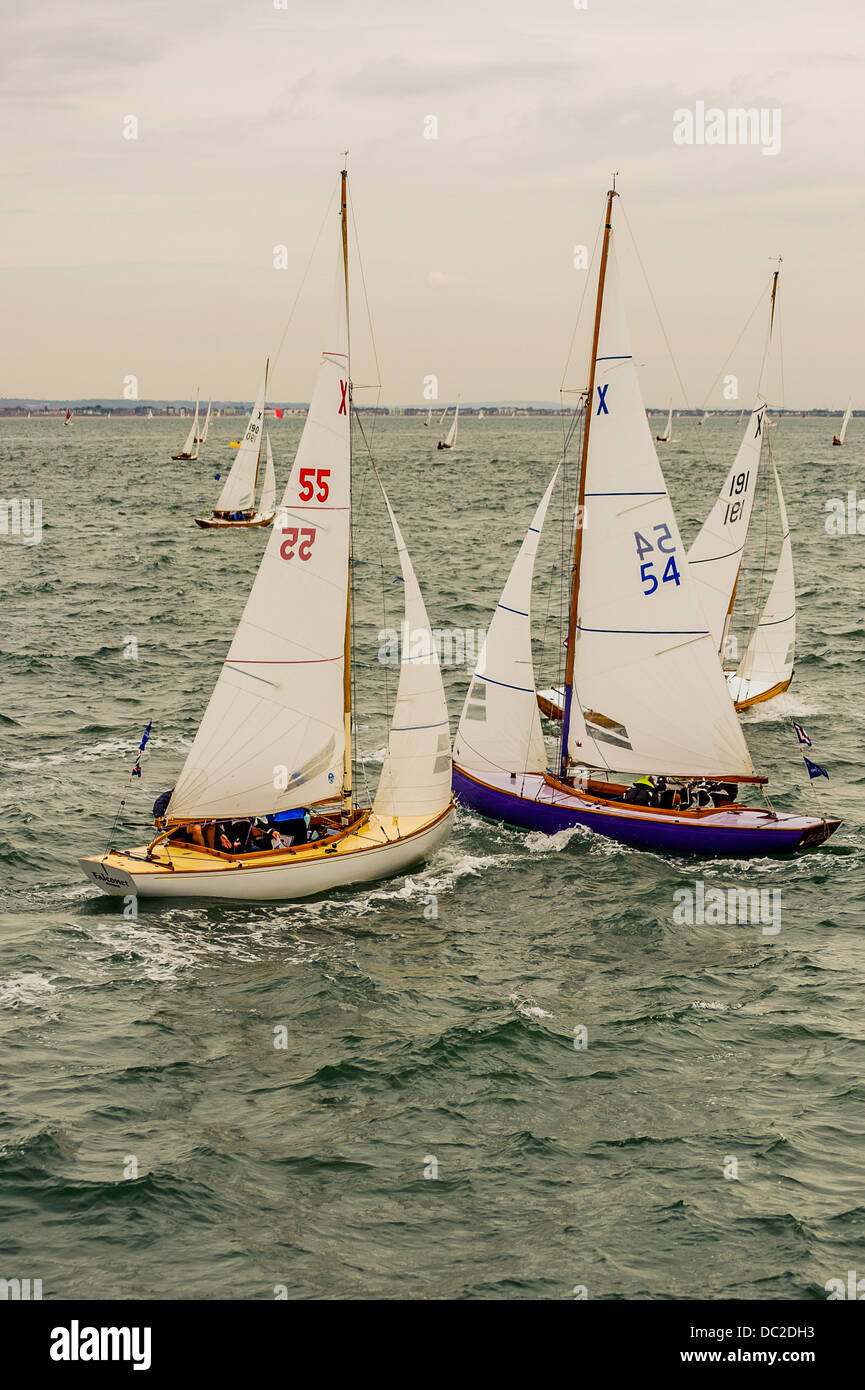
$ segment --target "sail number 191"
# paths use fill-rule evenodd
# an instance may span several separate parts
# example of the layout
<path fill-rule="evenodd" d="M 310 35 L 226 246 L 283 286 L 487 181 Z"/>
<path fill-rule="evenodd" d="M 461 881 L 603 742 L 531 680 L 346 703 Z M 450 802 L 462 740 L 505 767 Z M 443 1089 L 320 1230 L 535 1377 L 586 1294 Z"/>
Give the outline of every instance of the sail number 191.
<path fill-rule="evenodd" d="M 643 584 L 643 592 L 647 597 L 658 590 L 660 583 L 674 581 L 677 587 L 680 583 L 680 574 L 675 557 L 675 543 L 667 524 L 663 523 L 652 528 L 655 533 L 660 533 L 654 541 L 646 538 L 639 530 L 634 532 L 636 547 L 640 563 L 640 577 Z M 657 564 L 659 572 L 663 568 L 659 578 L 654 569 Z"/>

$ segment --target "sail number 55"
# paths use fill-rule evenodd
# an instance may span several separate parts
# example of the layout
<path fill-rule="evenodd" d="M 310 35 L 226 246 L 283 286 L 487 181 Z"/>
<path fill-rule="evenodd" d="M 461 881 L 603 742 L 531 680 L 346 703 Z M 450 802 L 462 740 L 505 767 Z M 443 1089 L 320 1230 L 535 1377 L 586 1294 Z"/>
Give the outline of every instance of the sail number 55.
<path fill-rule="evenodd" d="M 300 484 L 299 499 L 303 502 L 308 502 L 312 499 L 314 490 L 317 502 L 325 502 L 329 495 L 329 485 L 327 481 L 331 473 L 330 469 L 301 468 L 299 475 Z"/>
<path fill-rule="evenodd" d="M 675 545 L 668 525 L 663 523 L 653 527 L 653 532 L 660 533 L 654 541 L 647 538 L 638 531 L 634 532 L 637 553 L 640 561 L 640 578 L 644 585 L 643 592 L 647 597 L 659 589 L 659 580 L 654 570 L 655 564 L 664 566 L 660 579 L 660 583 L 674 581 L 677 587 L 680 583 L 680 574 L 675 557 Z M 650 554 L 652 559 L 646 559 Z M 661 554 L 655 555 L 656 550 Z"/>
<path fill-rule="evenodd" d="M 282 533 L 286 538 L 282 543 L 280 549 L 281 559 L 290 560 L 296 555 L 302 561 L 308 561 L 311 557 L 311 552 L 316 536 L 316 528 L 282 527 Z M 302 538 L 298 546 L 298 538 Z"/>

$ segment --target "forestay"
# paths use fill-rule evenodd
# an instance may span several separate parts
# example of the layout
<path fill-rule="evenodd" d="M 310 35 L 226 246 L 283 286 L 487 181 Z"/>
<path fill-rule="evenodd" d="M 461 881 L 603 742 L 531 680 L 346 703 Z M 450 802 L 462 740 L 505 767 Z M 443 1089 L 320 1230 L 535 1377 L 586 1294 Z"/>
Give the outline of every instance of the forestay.
<path fill-rule="evenodd" d="M 266 434 L 266 463 L 263 486 L 259 506 L 259 515 L 267 517 L 274 511 L 276 489 L 274 465 L 269 434 Z"/>
<path fill-rule="evenodd" d="M 454 757 L 459 766 L 471 772 L 545 772 L 547 760 L 536 696 L 531 641 L 531 593 L 536 555 L 552 492 L 559 473 L 557 469 L 540 503 L 517 556 L 491 622 L 464 705 L 455 744 Z"/>
<path fill-rule="evenodd" d="M 740 446 L 720 494 L 688 553 L 688 561 L 701 606 L 718 651 L 722 651 L 727 632 L 756 491 L 765 426 L 766 398 L 759 391 Z"/>
<path fill-rule="evenodd" d="M 766 696 L 768 692 L 784 690 L 792 678 L 795 647 L 796 613 L 795 583 L 788 518 L 779 475 L 773 458 L 772 465 L 779 511 L 782 540 L 779 562 L 769 594 L 758 624 L 750 638 L 746 651 L 734 675 L 729 678 L 730 691 L 735 701 L 741 702 Z"/>
<path fill-rule="evenodd" d="M 636 773 L 725 776 L 753 774 L 752 763 L 725 683 L 712 634 L 701 611 L 645 413 L 622 304 L 612 236 L 600 321 L 596 371 L 589 428 L 576 630 L 574 697 L 568 734 L 568 753 L 573 763 Z"/>
<path fill-rule="evenodd" d="M 228 476 L 216 504 L 215 511 L 231 513 L 239 511 L 251 511 L 254 507 L 262 440 L 267 377 L 266 373 L 250 415 L 244 435 Z"/>
<path fill-rule="evenodd" d="M 244 816 L 288 809 L 340 796 L 342 788 L 344 740 L 343 682 L 350 522 L 350 444 L 345 289 L 340 259 L 334 327 L 329 335 L 295 461 L 260 568 L 223 668 L 169 805 L 168 819 Z"/>
<path fill-rule="evenodd" d="M 373 805 L 376 815 L 382 818 L 434 816 L 449 805 L 451 798 L 451 762 L 449 720 L 439 661 L 423 600 L 408 552 L 389 501 L 385 498 L 401 563 L 405 594 L 405 620 L 403 630 L 409 640 L 404 641 L 398 686 L 385 759 Z"/>

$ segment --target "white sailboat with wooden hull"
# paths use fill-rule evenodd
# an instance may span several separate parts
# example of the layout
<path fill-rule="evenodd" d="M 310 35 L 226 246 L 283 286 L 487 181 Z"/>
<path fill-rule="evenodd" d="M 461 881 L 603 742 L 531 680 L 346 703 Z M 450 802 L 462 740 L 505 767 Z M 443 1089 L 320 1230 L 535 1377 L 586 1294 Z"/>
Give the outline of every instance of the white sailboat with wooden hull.
<path fill-rule="evenodd" d="M 669 404 L 668 415 L 666 426 L 663 434 L 655 436 L 656 442 L 669 443 L 672 441 L 672 422 L 673 414 L 672 403 Z"/>
<path fill-rule="evenodd" d="M 200 423 L 199 418 L 199 396 L 197 391 L 193 421 L 182 450 L 178 453 L 171 456 L 173 461 L 195 461 L 198 457 Z"/>
<path fill-rule="evenodd" d="M 459 801 L 492 818 L 550 834 L 579 825 L 634 847 L 674 854 L 755 855 L 800 849 L 827 839 L 840 822 L 780 814 L 740 803 L 739 787 L 767 781 L 756 773 L 724 679 L 713 637 L 701 609 L 647 420 L 629 340 L 612 237 L 613 189 L 607 199 L 576 501 L 560 752 L 557 768 L 550 772 L 540 722 L 531 650 L 531 586 L 536 548 L 555 478 L 543 498 L 494 615 L 465 702 L 454 749 L 454 787 Z"/>
<path fill-rule="evenodd" d="M 456 404 L 454 417 L 447 434 L 444 439 L 439 441 L 437 446 L 438 450 L 448 450 L 455 447 L 458 433 L 459 407 L 459 398 Z M 442 425 L 447 414 L 447 407 L 442 417 Z"/>
<path fill-rule="evenodd" d="M 710 513 L 688 553 L 688 563 L 699 592 L 700 600 L 727 676 L 729 690 L 739 711 L 785 692 L 792 680 L 795 649 L 796 603 L 790 535 L 780 477 L 772 451 L 765 380 L 773 333 L 779 281 L 778 270 L 774 271 L 771 288 L 768 341 L 756 397 L 738 453 Z M 730 667 L 728 653 L 746 544 L 754 520 L 754 505 L 764 460 L 771 467 L 777 501 L 780 550 L 777 568 L 763 611 L 751 619 L 748 646 L 741 660 Z"/>
<path fill-rule="evenodd" d="M 295 899 L 403 872 L 432 854 L 449 835 L 453 815 L 449 726 L 439 662 L 422 597 L 396 519 L 386 499 L 404 581 L 405 620 L 412 635 L 411 651 L 404 652 L 382 773 L 372 805 L 357 806 L 352 786 L 351 584 L 351 397 L 349 360 L 346 174 L 342 172 L 342 240 L 335 315 L 291 475 L 251 593 L 189 754 L 165 809 L 160 833 L 148 846 L 80 860 L 87 878 L 107 894 L 254 901 Z M 288 837 L 279 828 L 288 825 L 303 828 Z"/>
<path fill-rule="evenodd" d="M 833 435 L 832 446 L 844 446 L 847 429 L 852 415 L 852 397 L 845 411 L 839 435 Z"/>
<path fill-rule="evenodd" d="M 275 515 L 275 480 L 273 460 L 269 437 L 264 427 L 265 405 L 269 368 L 268 361 L 262 384 L 250 415 L 246 430 L 213 512 L 208 516 L 195 518 L 196 525 L 205 530 L 242 529 L 272 525 Z M 266 443 L 264 479 L 258 508 L 255 503 L 261 464 L 262 446 Z"/>

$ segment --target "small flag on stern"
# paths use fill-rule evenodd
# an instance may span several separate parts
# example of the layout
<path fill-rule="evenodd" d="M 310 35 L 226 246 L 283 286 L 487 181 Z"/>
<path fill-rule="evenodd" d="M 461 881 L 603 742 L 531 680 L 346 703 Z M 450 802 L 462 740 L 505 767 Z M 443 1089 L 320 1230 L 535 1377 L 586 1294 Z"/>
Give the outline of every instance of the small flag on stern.
<path fill-rule="evenodd" d="M 810 747 L 812 746 L 812 741 L 802 725 L 793 720 L 793 725 L 799 744 Z"/>
<path fill-rule="evenodd" d="M 812 780 L 821 776 L 825 777 L 829 780 L 829 773 L 822 767 L 810 760 L 807 756 L 803 755 L 804 760 L 809 773 L 809 776 Z"/>
<path fill-rule="evenodd" d="M 135 763 L 131 772 L 131 777 L 141 777 L 142 773 L 140 764 L 142 754 L 149 740 L 152 726 L 152 719 L 146 727 L 139 745 L 138 754 Z"/>

